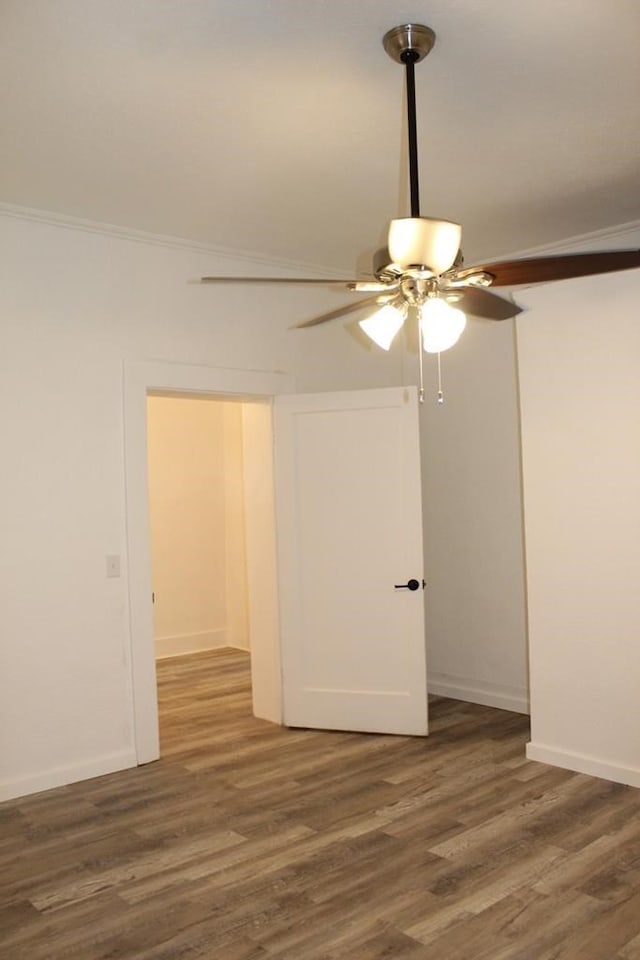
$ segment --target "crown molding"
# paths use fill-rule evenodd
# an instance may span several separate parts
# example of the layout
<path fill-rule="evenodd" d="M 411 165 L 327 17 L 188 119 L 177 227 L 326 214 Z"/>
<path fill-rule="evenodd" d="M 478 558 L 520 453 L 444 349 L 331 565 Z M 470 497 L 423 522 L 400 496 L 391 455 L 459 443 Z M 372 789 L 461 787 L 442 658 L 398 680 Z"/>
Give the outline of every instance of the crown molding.
<path fill-rule="evenodd" d="M 279 259 L 273 258 L 254 252 L 241 251 L 230 248 L 222 248 L 179 237 L 153 233 L 49 211 L 0 202 L 0 216 L 42 223 L 52 226 L 134 242 L 184 251 L 224 260 L 237 267 L 263 268 L 270 271 L 303 273 L 323 279 L 323 275 L 339 279 L 342 272 L 331 266 L 325 267 L 303 261 Z"/>
<path fill-rule="evenodd" d="M 321 266 L 304 261 L 271 258 L 258 253 L 218 247 L 179 237 L 152 233 L 102 222 L 85 219 L 59 213 L 0 202 L 0 216 L 40 222 L 48 225 L 140 243 L 185 251 L 225 260 L 237 267 L 262 268 L 269 271 L 302 273 L 322 278 L 327 275 L 339 279 L 342 272 L 331 266 Z M 540 245 L 514 251 L 491 259 L 497 261 L 507 259 L 593 250 L 632 247 L 640 247 L 640 219 Z"/>
<path fill-rule="evenodd" d="M 516 251 L 510 254 L 495 258 L 496 262 L 503 259 L 507 259 L 576 252 L 596 251 L 602 249 L 622 249 L 640 246 L 640 220 L 636 220 L 594 231 L 577 235 L 558 241 Z"/>

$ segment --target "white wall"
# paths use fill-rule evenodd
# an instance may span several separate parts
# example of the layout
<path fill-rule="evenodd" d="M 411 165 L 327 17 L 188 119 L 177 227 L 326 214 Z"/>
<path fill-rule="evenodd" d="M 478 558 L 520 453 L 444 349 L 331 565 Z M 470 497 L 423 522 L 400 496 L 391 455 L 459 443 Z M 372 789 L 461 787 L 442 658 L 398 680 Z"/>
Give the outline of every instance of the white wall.
<path fill-rule="evenodd" d="M 211 288 L 187 282 L 208 272 L 255 272 L 256 268 L 184 246 L 143 241 L 6 215 L 0 216 L 1 430 L 4 468 L 0 474 L 2 628 L 0 639 L 0 797 L 14 796 L 134 764 L 129 650 L 123 443 L 123 362 L 142 360 L 297 373 L 299 390 L 345 389 L 416 382 L 416 360 L 399 345 L 390 353 L 364 348 L 341 322 L 301 332 L 289 332 L 291 324 L 337 304 L 341 292 L 279 287 L 277 294 L 254 287 Z M 520 528 L 515 516 L 512 343 L 508 326 L 474 324 L 445 362 L 446 412 L 430 406 L 424 414 L 423 466 L 429 510 L 426 518 L 428 642 L 432 674 L 446 675 L 462 695 L 484 697 L 524 688 L 524 636 L 518 589 Z M 122 578 L 106 579 L 105 557 L 116 553 L 122 557 Z M 472 615 L 461 616 L 458 608 L 470 604 Z"/>
<path fill-rule="evenodd" d="M 292 369 L 292 337 L 286 328 L 301 316 L 302 299 L 285 292 L 269 306 L 261 292 L 243 289 L 224 292 L 187 282 L 217 268 L 229 273 L 229 264 L 191 249 L 138 241 L 0 215 L 0 435 L 2 439 L 0 583 L 0 797 L 10 797 L 134 764 L 129 651 L 123 445 L 123 360 L 150 359 L 255 370 Z M 116 553 L 122 560 L 122 578 L 106 579 L 105 557 Z M 311 309 L 322 309 L 321 292 L 309 296 Z"/>
<path fill-rule="evenodd" d="M 436 378 L 435 358 L 428 361 L 430 383 L 422 419 L 424 531 L 426 556 L 428 651 L 431 692 L 528 713 L 527 649 L 524 589 L 519 433 L 513 327 L 511 322 L 470 321 L 456 348 L 441 356 L 445 402 L 440 406 L 434 402 Z"/>
<path fill-rule="evenodd" d="M 640 591 L 637 584 L 640 567 L 640 325 L 638 321 L 640 270 L 626 273 L 574 280 L 526 291 L 522 298 L 531 308 L 517 323 L 521 398 L 531 671 L 532 732 L 528 755 L 534 759 L 640 786 Z"/>
<path fill-rule="evenodd" d="M 229 645 L 248 649 L 246 570 L 244 542 L 244 515 L 241 404 L 202 399 L 152 396 L 147 399 L 148 425 L 149 494 L 156 650 L 159 658 Z"/>

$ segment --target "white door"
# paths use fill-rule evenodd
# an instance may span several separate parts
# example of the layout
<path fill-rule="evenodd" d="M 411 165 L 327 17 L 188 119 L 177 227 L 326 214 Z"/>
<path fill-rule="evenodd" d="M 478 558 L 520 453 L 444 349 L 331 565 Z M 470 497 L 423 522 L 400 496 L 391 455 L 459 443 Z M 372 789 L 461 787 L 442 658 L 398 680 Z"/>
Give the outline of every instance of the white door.
<path fill-rule="evenodd" d="M 428 732 L 424 618 L 421 489 L 417 394 L 414 388 L 389 388 L 363 391 L 277 397 L 274 418 L 276 500 L 284 722 L 289 726 L 422 735 Z"/>

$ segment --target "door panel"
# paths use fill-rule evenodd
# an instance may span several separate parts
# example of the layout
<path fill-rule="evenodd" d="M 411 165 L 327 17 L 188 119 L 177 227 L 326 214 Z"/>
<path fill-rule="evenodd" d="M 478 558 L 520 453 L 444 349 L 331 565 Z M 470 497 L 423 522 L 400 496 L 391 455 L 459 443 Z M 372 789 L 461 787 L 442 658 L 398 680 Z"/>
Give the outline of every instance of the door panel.
<path fill-rule="evenodd" d="M 415 734 L 427 733 L 427 708 L 423 592 L 393 589 L 413 578 L 422 581 L 422 527 L 417 395 L 412 387 L 300 396 L 276 398 L 274 424 L 284 715 L 286 725 Z"/>

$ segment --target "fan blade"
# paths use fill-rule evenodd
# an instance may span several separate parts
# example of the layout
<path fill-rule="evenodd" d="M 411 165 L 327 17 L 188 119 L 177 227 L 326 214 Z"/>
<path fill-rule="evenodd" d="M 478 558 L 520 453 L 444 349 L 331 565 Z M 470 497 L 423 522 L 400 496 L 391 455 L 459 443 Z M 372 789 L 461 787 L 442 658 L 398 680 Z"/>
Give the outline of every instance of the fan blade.
<path fill-rule="evenodd" d="M 306 278 L 264 277 L 228 276 L 206 276 L 201 278 L 201 283 L 237 283 L 276 284 L 293 284 L 338 285 L 347 286 L 361 281 L 356 281 L 332 279 Z"/>
<path fill-rule="evenodd" d="M 518 305 L 483 288 L 469 287 L 465 288 L 456 288 L 457 300 L 451 305 L 472 316 L 493 320 L 504 320 L 517 315 L 523 311 Z"/>
<path fill-rule="evenodd" d="M 384 303 L 385 299 L 377 295 L 344 305 L 332 311 L 324 313 L 294 326 L 292 329 L 301 329 L 318 325 L 370 306 Z"/>
<path fill-rule="evenodd" d="M 580 253 L 556 256 L 531 258 L 491 263 L 471 268 L 462 273 L 481 271 L 493 275 L 493 286 L 511 286 L 552 281 L 590 275 L 612 272 L 640 267 L 640 250 L 623 250 L 588 253 Z"/>

